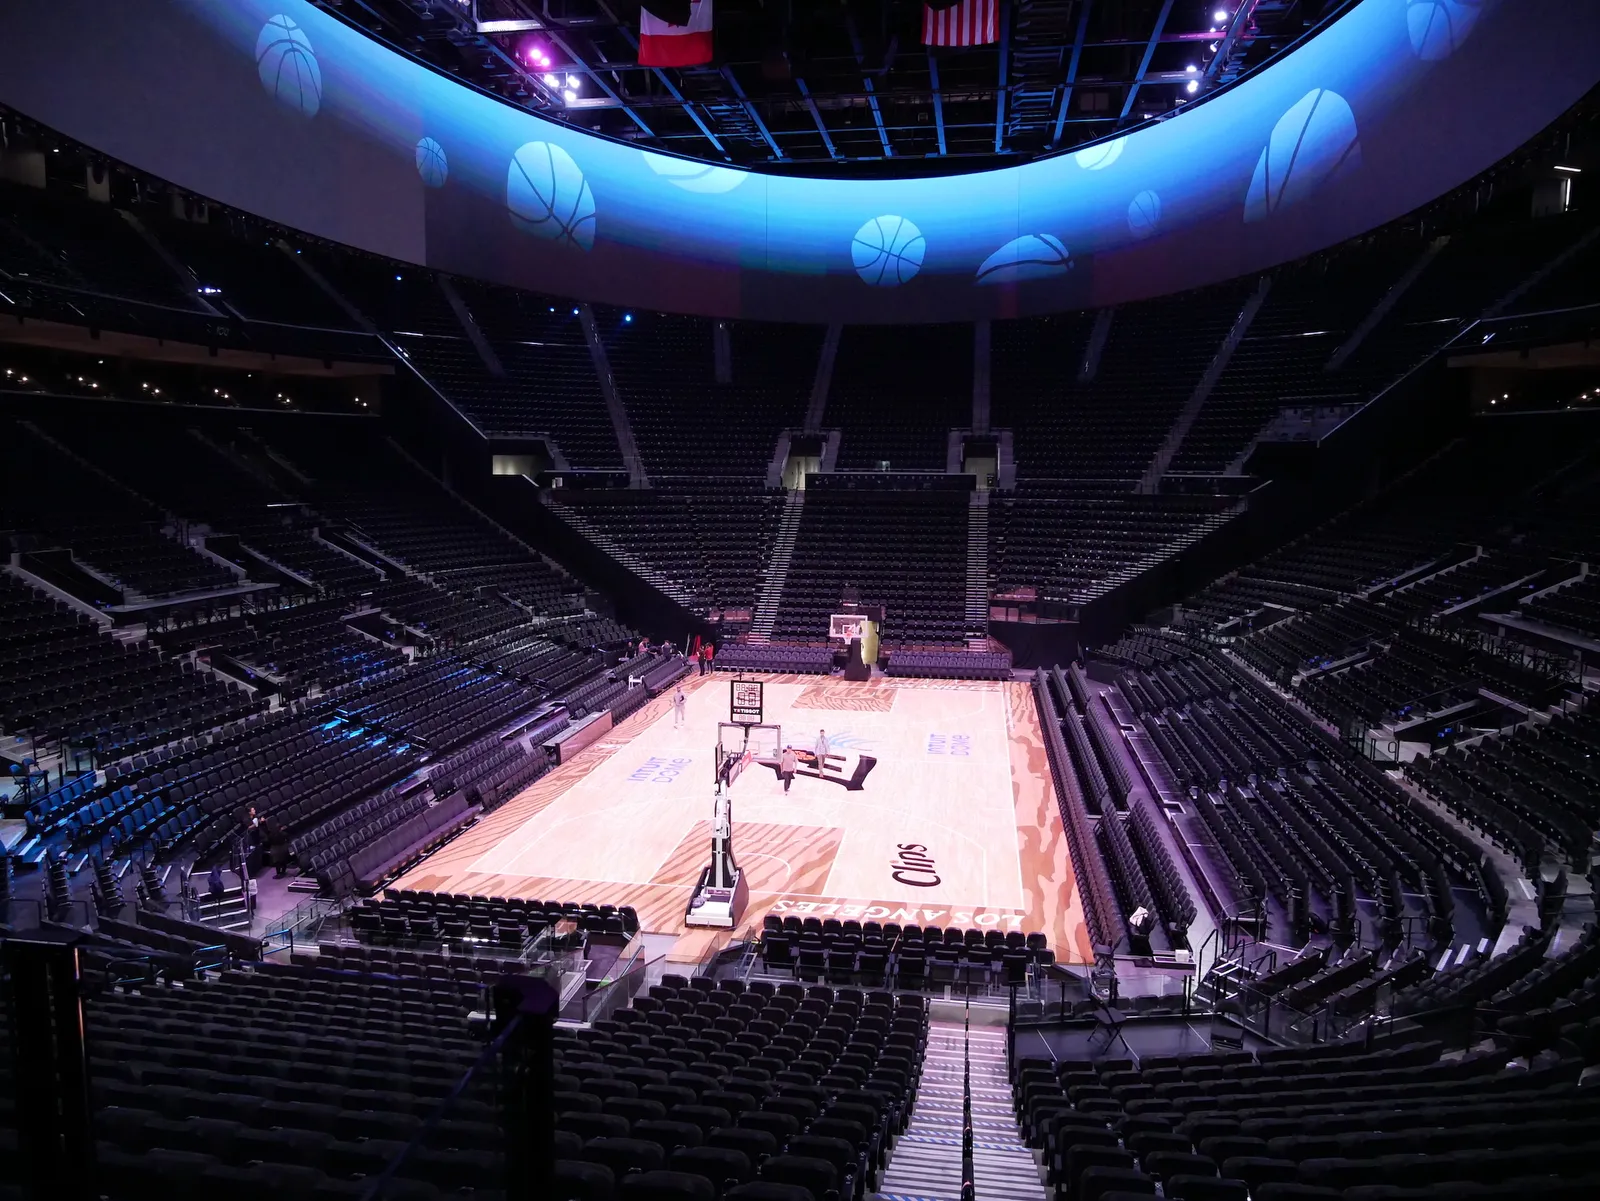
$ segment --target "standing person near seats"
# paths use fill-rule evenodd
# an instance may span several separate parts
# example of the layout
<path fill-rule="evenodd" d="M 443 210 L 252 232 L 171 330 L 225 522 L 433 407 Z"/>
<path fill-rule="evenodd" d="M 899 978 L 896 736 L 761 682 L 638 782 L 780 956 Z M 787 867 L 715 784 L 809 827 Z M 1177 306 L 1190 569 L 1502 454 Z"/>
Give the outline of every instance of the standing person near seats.
<path fill-rule="evenodd" d="M 714 646 L 712 642 L 708 640 L 702 644 L 702 669 L 703 673 L 709 673 L 713 670 L 714 664 Z"/>
<path fill-rule="evenodd" d="M 281 878 L 285 873 L 288 866 L 290 856 L 287 831 L 281 820 L 273 819 L 267 824 L 267 852 L 269 861 L 273 864 L 275 878 Z"/>
<path fill-rule="evenodd" d="M 674 717 L 674 729 L 681 728 L 684 722 L 686 706 L 686 697 L 680 684 L 676 687 L 672 702 Z"/>
<path fill-rule="evenodd" d="M 208 894 L 213 904 L 220 904 L 226 889 L 221 862 L 220 861 L 213 864 L 208 875 Z"/>
<path fill-rule="evenodd" d="M 828 739 L 825 730 L 819 730 L 814 751 L 817 770 L 819 774 L 824 770 L 828 754 L 830 749 Z"/>
<path fill-rule="evenodd" d="M 782 781 L 785 794 L 789 792 L 799 763 L 793 747 L 786 745 L 781 752 L 779 763 L 779 776 Z"/>

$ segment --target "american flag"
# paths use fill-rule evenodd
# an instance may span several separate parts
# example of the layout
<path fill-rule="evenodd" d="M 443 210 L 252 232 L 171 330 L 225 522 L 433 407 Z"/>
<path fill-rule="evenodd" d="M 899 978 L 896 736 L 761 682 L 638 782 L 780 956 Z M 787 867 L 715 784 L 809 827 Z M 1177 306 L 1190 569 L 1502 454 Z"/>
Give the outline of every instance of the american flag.
<path fill-rule="evenodd" d="M 999 38 L 999 0 L 960 0 L 955 4 L 936 9 L 924 3 L 923 40 L 926 46 L 973 46 L 997 42 Z"/>

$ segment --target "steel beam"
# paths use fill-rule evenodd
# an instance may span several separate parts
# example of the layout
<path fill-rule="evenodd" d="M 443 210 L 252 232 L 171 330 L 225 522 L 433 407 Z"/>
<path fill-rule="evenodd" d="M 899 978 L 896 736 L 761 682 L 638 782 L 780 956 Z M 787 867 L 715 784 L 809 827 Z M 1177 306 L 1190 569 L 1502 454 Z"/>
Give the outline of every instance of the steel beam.
<path fill-rule="evenodd" d="M 893 157 L 894 151 L 887 134 L 872 79 L 866 72 L 863 52 L 856 25 L 850 11 L 846 9 L 846 21 L 848 33 L 869 106 L 878 133 L 885 157 Z"/>
<path fill-rule="evenodd" d="M 750 101 L 730 67 L 724 64 L 719 73 L 727 82 L 776 158 L 781 160 L 785 158 L 785 154 L 779 145 L 754 106 Z"/>
<path fill-rule="evenodd" d="M 1006 94 L 1012 9 L 1009 3 L 1002 2 L 998 16 L 1000 40 L 998 56 L 994 150 L 998 154 L 1002 149 L 1006 103 Z"/>
<path fill-rule="evenodd" d="M 1256 0 L 1236 0 L 1238 6 L 1219 42 L 1218 48 L 1207 65 L 1203 74 L 1207 88 L 1215 78 L 1221 65 L 1225 60 L 1237 39 L 1247 24 L 1255 6 Z"/>
<path fill-rule="evenodd" d="M 1079 22 L 1076 31 L 1060 105 L 1049 147 L 1053 148 L 1060 142 L 1076 81 L 1094 0 L 1082 0 Z"/>
<path fill-rule="evenodd" d="M 819 134 L 831 158 L 838 161 L 841 157 L 833 142 L 824 122 L 821 113 L 803 79 L 797 75 L 794 81 L 812 116 Z"/>
<path fill-rule="evenodd" d="M 1175 0 L 1163 0 L 1163 4 L 1142 58 L 1139 69 L 1132 85 L 1129 90 L 1121 113 L 1118 119 L 1119 124 L 1126 121 L 1133 108 L 1138 93 L 1143 82 L 1173 6 Z"/>
<path fill-rule="evenodd" d="M 942 94 L 940 88 L 937 59 L 934 52 L 931 48 L 926 51 L 931 85 L 938 146 L 938 155 L 942 157 L 948 154 L 947 148 Z"/>

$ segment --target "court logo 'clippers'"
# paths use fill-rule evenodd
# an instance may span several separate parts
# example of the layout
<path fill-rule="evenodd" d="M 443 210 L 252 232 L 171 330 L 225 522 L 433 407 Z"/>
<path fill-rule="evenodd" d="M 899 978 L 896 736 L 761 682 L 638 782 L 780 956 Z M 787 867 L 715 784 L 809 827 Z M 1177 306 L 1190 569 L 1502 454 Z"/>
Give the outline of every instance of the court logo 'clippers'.
<path fill-rule="evenodd" d="M 933 859 L 924 844 L 904 843 L 896 844 L 899 855 L 891 864 L 893 880 L 903 885 L 925 888 L 938 886 L 941 882 Z"/>

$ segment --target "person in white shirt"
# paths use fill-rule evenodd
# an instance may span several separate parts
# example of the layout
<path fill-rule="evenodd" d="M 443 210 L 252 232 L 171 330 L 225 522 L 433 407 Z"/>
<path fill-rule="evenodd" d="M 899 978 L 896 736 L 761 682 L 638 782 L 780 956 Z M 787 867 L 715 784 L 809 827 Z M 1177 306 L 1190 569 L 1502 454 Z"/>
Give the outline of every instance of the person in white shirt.
<path fill-rule="evenodd" d="M 814 751 L 817 769 L 820 774 L 825 768 L 827 758 L 829 754 L 829 744 L 825 729 L 819 731 Z"/>
<path fill-rule="evenodd" d="M 686 697 L 680 685 L 676 688 L 672 701 L 674 716 L 674 728 L 681 728 L 684 722 L 686 706 Z"/>

